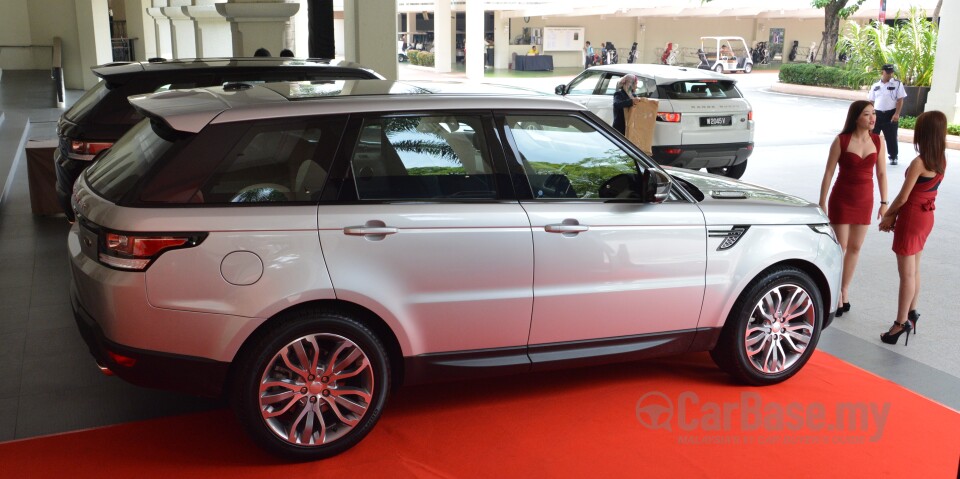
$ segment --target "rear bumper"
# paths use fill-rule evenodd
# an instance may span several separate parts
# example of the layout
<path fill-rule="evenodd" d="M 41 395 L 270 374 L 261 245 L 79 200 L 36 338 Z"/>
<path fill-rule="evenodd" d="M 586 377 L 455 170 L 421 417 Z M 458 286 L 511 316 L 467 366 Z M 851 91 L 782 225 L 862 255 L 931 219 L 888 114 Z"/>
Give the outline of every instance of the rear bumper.
<path fill-rule="evenodd" d="M 690 145 L 660 145 L 652 147 L 652 155 L 655 161 L 662 165 L 693 169 L 725 167 L 737 165 L 746 161 L 753 151 L 754 142 L 744 142 L 742 143 L 708 144 Z"/>
<path fill-rule="evenodd" d="M 96 320 L 90 316 L 79 302 L 75 291 L 71 290 L 71 302 L 76 322 L 81 335 L 99 365 L 108 369 L 117 376 L 135 385 L 211 397 L 220 397 L 225 385 L 230 364 L 209 359 L 170 354 L 131 348 L 113 342 L 106 338 Z M 113 355 L 117 355 L 134 360 L 132 365 L 120 365 Z"/>

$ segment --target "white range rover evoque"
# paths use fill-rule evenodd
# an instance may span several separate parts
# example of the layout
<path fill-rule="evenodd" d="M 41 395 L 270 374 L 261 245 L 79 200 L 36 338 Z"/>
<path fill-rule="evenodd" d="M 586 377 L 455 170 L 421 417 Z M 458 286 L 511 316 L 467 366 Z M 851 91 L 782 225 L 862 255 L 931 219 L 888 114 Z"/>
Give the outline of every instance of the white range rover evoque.
<path fill-rule="evenodd" d="M 614 64 L 588 68 L 569 83 L 557 86 L 556 93 L 584 105 L 609 124 L 613 123 L 612 98 L 619 80 L 627 74 L 638 75 L 637 96 L 659 100 L 658 111 L 652 146 L 652 156 L 659 164 L 694 169 L 706 168 L 709 172 L 739 179 L 746 169 L 747 161 L 753 150 L 754 126 L 751 105 L 736 86 L 736 81 L 726 75 L 702 69 L 662 65 L 638 64 Z"/>

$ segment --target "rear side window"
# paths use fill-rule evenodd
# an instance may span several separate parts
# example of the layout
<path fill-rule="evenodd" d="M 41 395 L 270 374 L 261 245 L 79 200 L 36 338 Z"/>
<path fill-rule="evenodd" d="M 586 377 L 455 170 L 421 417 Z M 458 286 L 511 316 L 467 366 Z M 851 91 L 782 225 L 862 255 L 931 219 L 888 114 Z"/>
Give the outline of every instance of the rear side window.
<path fill-rule="evenodd" d="M 365 121 L 351 159 L 351 168 L 359 200 L 472 200 L 497 198 L 491 163 L 479 117 L 464 115 L 435 116 L 369 119 Z"/>
<path fill-rule="evenodd" d="M 211 204 L 244 204 L 298 202 L 316 201 L 326 180 L 329 169 L 339 144 L 344 122 L 341 118 L 306 118 L 276 122 L 261 122 L 251 125 L 203 184 L 191 202 Z"/>
<path fill-rule="evenodd" d="M 144 176 L 174 148 L 176 142 L 162 138 L 154 129 L 150 121 L 145 119 L 140 122 L 125 135 L 84 173 L 90 187 L 99 195 L 111 202 L 120 203 L 122 198 L 137 185 Z"/>
<path fill-rule="evenodd" d="M 691 80 L 689 81 L 680 81 L 665 85 L 661 85 L 659 88 L 661 96 L 671 99 L 710 99 L 741 98 L 740 91 L 735 87 L 735 82 L 722 80 L 703 80 L 695 81 Z"/>
<path fill-rule="evenodd" d="M 652 79 L 639 76 L 636 89 L 634 92 L 634 96 L 647 98 L 656 96 L 656 82 Z M 607 81 L 604 94 L 611 96 L 615 94 L 618 84 L 624 75 L 617 73 L 611 73 Z"/>

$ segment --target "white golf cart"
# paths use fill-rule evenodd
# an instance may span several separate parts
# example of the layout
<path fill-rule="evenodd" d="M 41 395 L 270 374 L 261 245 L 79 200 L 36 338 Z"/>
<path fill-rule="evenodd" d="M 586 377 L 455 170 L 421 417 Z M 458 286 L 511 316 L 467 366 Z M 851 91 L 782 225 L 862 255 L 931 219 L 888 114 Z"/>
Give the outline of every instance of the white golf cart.
<path fill-rule="evenodd" d="M 743 37 L 701 37 L 701 47 L 698 53 L 700 57 L 700 63 L 699 68 L 712 70 L 719 73 L 739 72 L 750 73 L 753 68 L 753 62 L 749 48 Z"/>

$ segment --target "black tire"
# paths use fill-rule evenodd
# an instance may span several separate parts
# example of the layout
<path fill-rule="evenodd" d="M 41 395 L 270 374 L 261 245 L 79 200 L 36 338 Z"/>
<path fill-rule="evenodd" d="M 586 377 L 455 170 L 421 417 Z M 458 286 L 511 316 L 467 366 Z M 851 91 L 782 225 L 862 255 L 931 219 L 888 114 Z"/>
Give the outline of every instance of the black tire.
<path fill-rule="evenodd" d="M 815 350 L 823 325 L 823 306 L 820 291 L 807 273 L 792 267 L 776 267 L 763 272 L 745 290 L 734 305 L 728 317 L 716 346 L 711 352 L 711 357 L 718 366 L 737 380 L 747 384 L 761 386 L 779 383 L 791 377 L 801 369 Z M 775 327 L 764 319 L 765 306 L 772 314 L 768 316 L 780 325 Z M 785 311 L 793 312 L 798 310 L 800 315 L 791 319 L 781 317 Z M 756 355 L 748 355 L 747 350 L 756 345 Z M 777 300 L 785 297 L 788 301 L 772 304 Z"/>
<path fill-rule="evenodd" d="M 707 168 L 707 172 L 736 179 L 740 179 L 745 172 L 747 164 L 747 160 L 739 164 L 727 167 L 721 167 Z"/>
<path fill-rule="evenodd" d="M 753 68 L 752 63 L 746 63 L 744 66 L 743 72 L 747 74 L 751 73 Z"/>
<path fill-rule="evenodd" d="M 390 366 L 385 348 L 373 332 L 360 322 L 338 312 L 314 310 L 303 310 L 279 318 L 275 327 L 259 337 L 238 360 L 234 376 L 232 400 L 234 411 L 243 427 L 258 445 L 275 454 L 293 460 L 315 460 L 334 456 L 356 445 L 369 433 L 379 419 L 390 390 Z M 297 373 L 293 367 L 304 366 L 304 358 L 308 363 Z M 274 401 L 260 401 L 271 395 Z M 287 361 L 279 356 L 284 351 Z M 261 387 L 265 382 L 274 385 Z"/>
<path fill-rule="evenodd" d="M 713 70 L 718 73 L 724 73 L 724 68 L 722 64 L 718 63 L 718 65 L 717 63 L 713 69 Z"/>

